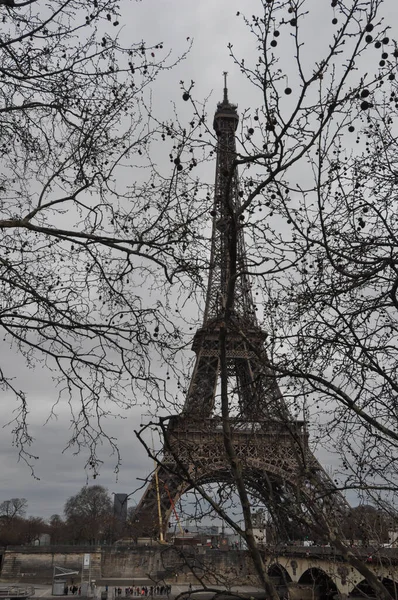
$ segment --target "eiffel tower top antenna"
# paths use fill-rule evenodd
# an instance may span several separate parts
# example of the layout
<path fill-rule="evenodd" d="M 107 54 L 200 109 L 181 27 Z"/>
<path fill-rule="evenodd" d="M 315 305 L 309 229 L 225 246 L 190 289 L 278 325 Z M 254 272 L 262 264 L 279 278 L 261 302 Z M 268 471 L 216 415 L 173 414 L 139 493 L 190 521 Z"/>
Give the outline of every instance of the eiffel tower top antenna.
<path fill-rule="evenodd" d="M 227 82 L 227 78 L 228 72 L 223 71 L 224 81 L 224 92 L 223 103 L 228 104 L 228 93 Z"/>

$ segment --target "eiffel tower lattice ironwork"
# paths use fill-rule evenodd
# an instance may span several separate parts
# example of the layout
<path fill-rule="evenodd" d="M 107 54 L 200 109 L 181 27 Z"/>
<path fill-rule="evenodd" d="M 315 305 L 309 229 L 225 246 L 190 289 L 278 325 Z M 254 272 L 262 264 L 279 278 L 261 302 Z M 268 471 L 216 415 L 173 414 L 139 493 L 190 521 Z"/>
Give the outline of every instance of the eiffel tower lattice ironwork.
<path fill-rule="evenodd" d="M 225 449 L 222 418 L 214 413 L 220 378 L 220 332 L 225 323 L 226 300 L 231 279 L 231 219 L 239 219 L 241 200 L 238 187 L 238 174 L 234 164 L 236 153 L 235 133 L 238 122 L 237 107 L 229 102 L 225 75 L 223 102 L 218 104 L 214 119 L 214 127 L 217 137 L 217 155 L 209 278 L 203 324 L 195 335 L 192 347 L 196 354 L 196 360 L 182 413 L 171 418 L 164 431 L 164 444 L 161 462 L 135 510 L 134 517 L 137 536 L 165 537 L 170 516 L 181 495 L 194 487 L 213 482 L 233 482 L 231 465 Z M 334 492 L 333 484 L 309 449 L 305 422 L 293 419 L 280 392 L 274 372 L 267 366 L 264 345 L 265 334 L 258 325 L 247 268 L 243 227 L 235 227 L 236 271 L 233 299 L 226 336 L 227 375 L 231 400 L 235 398 L 234 412 L 228 421 L 232 431 L 234 452 L 242 465 L 244 481 L 248 490 L 263 502 L 272 516 L 282 536 L 289 537 L 288 522 L 294 518 L 298 502 L 313 504 L 317 486 L 322 486 L 321 496 L 333 495 L 332 504 L 345 505 L 344 499 Z M 314 474 L 318 485 L 307 474 Z"/>

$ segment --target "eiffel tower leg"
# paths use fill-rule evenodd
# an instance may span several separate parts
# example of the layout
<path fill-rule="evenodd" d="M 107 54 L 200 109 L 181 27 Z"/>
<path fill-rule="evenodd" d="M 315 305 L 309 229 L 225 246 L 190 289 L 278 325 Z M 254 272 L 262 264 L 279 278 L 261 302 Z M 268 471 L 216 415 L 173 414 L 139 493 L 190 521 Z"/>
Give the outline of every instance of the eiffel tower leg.
<path fill-rule="evenodd" d="M 164 466 L 160 465 L 149 483 L 141 500 L 134 511 L 134 531 L 136 537 L 147 537 L 160 539 L 165 539 L 171 512 L 181 496 L 188 489 L 188 485 L 179 477 L 168 470 Z"/>
<path fill-rule="evenodd" d="M 214 399 L 218 373 L 219 367 L 219 360 L 218 356 L 211 355 L 209 356 L 205 355 L 203 351 L 200 351 L 196 361 L 192 378 L 183 412 L 185 414 L 199 416 L 203 418 L 210 417 L 214 404 Z"/>

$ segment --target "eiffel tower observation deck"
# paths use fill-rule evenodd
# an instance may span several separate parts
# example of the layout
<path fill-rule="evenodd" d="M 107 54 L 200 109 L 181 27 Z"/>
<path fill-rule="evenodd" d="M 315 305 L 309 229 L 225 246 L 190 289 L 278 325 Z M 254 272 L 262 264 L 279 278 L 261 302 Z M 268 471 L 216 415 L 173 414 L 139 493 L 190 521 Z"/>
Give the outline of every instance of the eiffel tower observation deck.
<path fill-rule="evenodd" d="M 305 519 L 315 506 L 322 512 L 333 509 L 344 510 L 346 504 L 310 450 L 305 422 L 292 418 L 279 388 L 276 376 L 267 358 L 264 346 L 265 334 L 258 325 L 247 265 L 236 156 L 235 134 L 239 119 L 236 106 L 229 101 L 225 73 L 223 100 L 217 106 L 213 125 L 217 136 L 217 154 L 212 222 L 209 276 L 202 327 L 195 334 L 192 346 L 196 359 L 184 405 L 180 414 L 171 418 L 163 429 L 164 443 L 162 460 L 149 482 L 134 515 L 136 535 L 164 539 L 170 516 L 179 498 L 188 491 L 209 483 L 226 482 L 234 484 L 234 470 L 230 461 L 240 465 L 246 488 L 251 495 L 264 504 L 272 517 L 282 539 L 289 539 L 292 522 Z M 228 453 L 226 438 L 231 442 Z"/>

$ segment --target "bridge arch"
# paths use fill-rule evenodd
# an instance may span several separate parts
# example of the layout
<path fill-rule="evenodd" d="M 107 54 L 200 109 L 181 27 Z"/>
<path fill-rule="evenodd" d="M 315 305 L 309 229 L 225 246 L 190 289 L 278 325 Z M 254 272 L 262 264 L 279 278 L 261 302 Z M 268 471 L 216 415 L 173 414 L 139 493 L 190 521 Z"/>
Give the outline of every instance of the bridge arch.
<path fill-rule="evenodd" d="M 286 568 L 281 565 L 281 564 L 276 562 L 271 564 L 268 569 L 267 574 L 272 578 L 278 578 L 281 585 L 286 585 L 293 580 L 292 579 L 288 572 Z"/>
<path fill-rule="evenodd" d="M 356 597 L 360 596 L 372 598 L 375 592 L 373 590 L 366 580 L 362 580 L 351 592 L 348 597 Z M 387 589 L 393 598 L 398 598 L 398 581 L 395 581 L 389 578 L 381 578 L 381 581 Z"/>
<path fill-rule="evenodd" d="M 301 576 L 298 583 L 313 586 L 315 592 L 314 597 L 324 600 L 332 599 L 338 593 L 338 589 L 335 583 L 329 575 L 323 570 L 319 568 L 308 568 Z"/>

